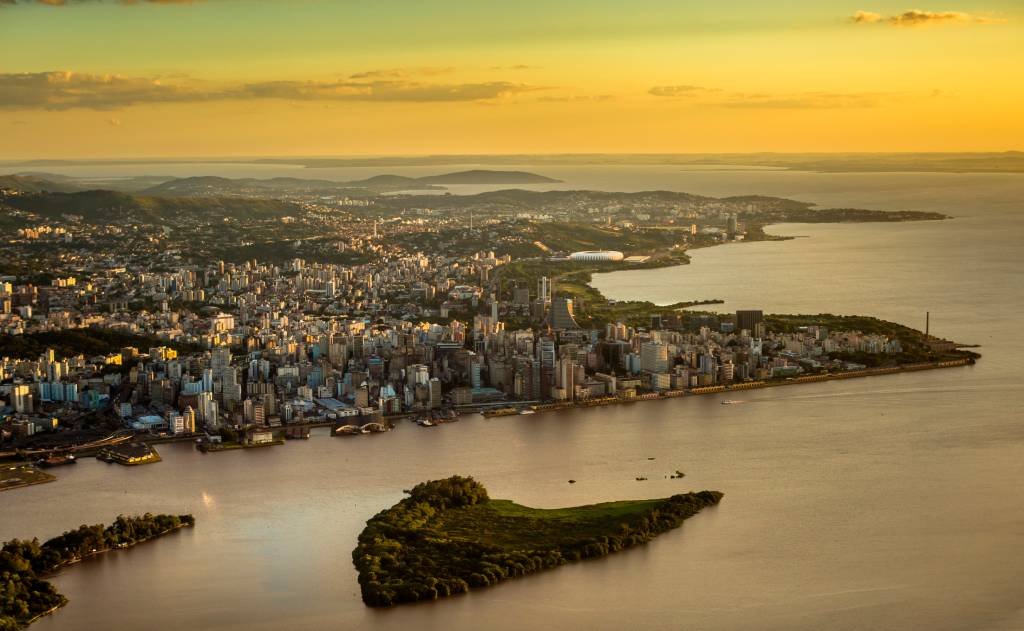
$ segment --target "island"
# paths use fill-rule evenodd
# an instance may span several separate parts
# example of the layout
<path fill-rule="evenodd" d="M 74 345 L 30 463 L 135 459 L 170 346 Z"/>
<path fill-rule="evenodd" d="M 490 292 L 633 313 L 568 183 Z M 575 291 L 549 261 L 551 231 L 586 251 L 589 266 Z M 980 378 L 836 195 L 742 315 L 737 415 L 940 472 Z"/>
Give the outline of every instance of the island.
<path fill-rule="evenodd" d="M 505 500 L 490 499 L 484 486 L 471 477 L 456 476 L 422 483 L 407 492 L 409 497 L 369 519 L 352 554 L 364 603 L 375 608 L 442 598 L 580 560 L 600 557 L 646 542 L 678 525 L 704 508 L 718 504 L 723 495 L 715 490 L 681 494 L 661 499 L 622 501 L 558 509 L 534 509 Z"/>
<path fill-rule="evenodd" d="M 180 515 L 147 513 L 141 516 L 118 516 L 113 523 L 106 527 L 102 525 L 82 526 L 40 544 L 38 539 L 26 540 L 14 539 L 4 543 L 0 551 L 0 631 L 13 631 L 26 627 L 39 618 L 53 612 L 68 602 L 46 578 L 68 566 L 112 550 L 126 548 L 194 525 L 194 517 L 189 514 Z"/>

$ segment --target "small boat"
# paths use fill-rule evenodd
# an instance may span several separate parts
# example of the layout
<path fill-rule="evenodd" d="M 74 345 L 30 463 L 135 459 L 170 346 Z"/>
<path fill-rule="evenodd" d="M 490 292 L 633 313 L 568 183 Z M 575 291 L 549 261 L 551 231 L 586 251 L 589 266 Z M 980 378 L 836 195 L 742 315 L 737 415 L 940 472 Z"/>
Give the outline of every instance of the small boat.
<path fill-rule="evenodd" d="M 535 410 L 531 409 L 524 409 L 519 411 L 520 416 L 521 415 L 526 415 L 535 414 L 536 412 Z"/>
<path fill-rule="evenodd" d="M 422 427 L 433 427 L 437 425 L 428 419 L 422 419 L 417 421 L 417 424 Z"/>
<path fill-rule="evenodd" d="M 743 403 L 743 401 L 739 400 L 724 400 L 720 402 L 722 405 L 726 405 L 737 404 Z"/>
<path fill-rule="evenodd" d="M 36 465 L 42 468 L 47 468 L 76 463 L 75 457 L 71 453 L 66 455 L 52 455 L 46 458 L 43 458 L 36 461 Z"/>

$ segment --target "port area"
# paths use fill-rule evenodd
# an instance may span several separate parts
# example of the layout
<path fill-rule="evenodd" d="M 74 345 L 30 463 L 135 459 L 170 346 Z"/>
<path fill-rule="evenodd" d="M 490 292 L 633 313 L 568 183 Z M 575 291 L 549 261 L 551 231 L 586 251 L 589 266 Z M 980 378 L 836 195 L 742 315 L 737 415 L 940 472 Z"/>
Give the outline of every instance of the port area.
<path fill-rule="evenodd" d="M 0 467 L 0 491 L 11 490 L 18 488 L 55 481 L 56 477 L 39 469 L 33 465 L 29 464 L 5 464 Z"/>
<path fill-rule="evenodd" d="M 276 438 L 278 437 L 250 442 L 246 442 L 215 440 L 219 437 L 211 437 L 214 439 L 206 438 L 201 439 L 196 442 L 196 449 L 204 453 L 214 453 L 244 449 L 251 449 L 269 447 L 283 445 L 285 442 L 284 438 Z"/>
<path fill-rule="evenodd" d="M 114 445 L 101 449 L 96 455 L 97 459 L 110 463 L 114 463 L 126 466 L 135 466 L 160 462 L 161 458 L 155 448 L 145 442 L 131 442 Z"/>

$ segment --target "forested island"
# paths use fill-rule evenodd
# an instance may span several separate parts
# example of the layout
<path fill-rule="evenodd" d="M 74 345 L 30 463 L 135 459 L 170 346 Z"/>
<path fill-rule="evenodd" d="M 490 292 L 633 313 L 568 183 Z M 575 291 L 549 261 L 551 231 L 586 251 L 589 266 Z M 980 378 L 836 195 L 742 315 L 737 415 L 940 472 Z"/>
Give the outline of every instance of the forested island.
<path fill-rule="evenodd" d="M 407 492 L 410 496 L 370 519 L 360 536 L 353 556 L 364 603 L 370 606 L 385 607 L 408 602 L 437 599 L 588 558 L 598 558 L 647 541 L 677 526 L 704 508 L 719 503 L 723 493 L 712 491 L 681 494 L 661 499 L 622 501 L 559 509 L 533 509 L 506 500 L 490 499 L 486 489 L 471 477 L 454 476 L 447 479 L 423 482 Z"/>
<path fill-rule="evenodd" d="M 67 599 L 45 578 L 67 566 L 111 550 L 124 548 L 194 525 L 194 518 L 191 514 L 179 515 L 147 513 L 141 516 L 126 517 L 120 514 L 110 526 L 99 525 L 81 526 L 40 544 L 38 539 L 26 540 L 16 539 L 6 542 L 0 550 L 0 631 L 12 631 L 23 628 L 67 603 Z"/>

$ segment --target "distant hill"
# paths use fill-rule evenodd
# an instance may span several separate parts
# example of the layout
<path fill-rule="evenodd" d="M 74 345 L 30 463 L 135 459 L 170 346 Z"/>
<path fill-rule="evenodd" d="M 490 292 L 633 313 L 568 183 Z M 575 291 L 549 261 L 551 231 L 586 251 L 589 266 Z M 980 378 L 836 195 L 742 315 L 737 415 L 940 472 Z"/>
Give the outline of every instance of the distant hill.
<path fill-rule="evenodd" d="M 138 196 L 113 191 L 95 190 L 70 193 L 44 193 L 29 194 L 8 198 L 5 203 L 15 208 L 54 218 L 67 214 L 81 216 L 85 222 L 100 224 L 134 221 L 157 224 L 169 223 L 181 217 L 215 220 L 225 217 L 252 218 L 272 218 L 298 214 L 302 210 L 295 204 L 274 200 L 225 197 L 166 197 Z"/>
<path fill-rule="evenodd" d="M 211 196 L 225 195 L 244 196 L 265 196 L 306 193 L 343 195 L 351 197 L 372 195 L 373 191 L 357 187 L 349 183 L 325 180 L 282 177 L 265 179 L 247 178 L 236 179 L 212 176 L 199 176 L 172 179 L 140 191 L 144 194 L 159 196 Z"/>
<path fill-rule="evenodd" d="M 518 171 L 469 170 L 458 172 L 417 178 L 417 182 L 431 184 L 528 184 L 551 183 L 557 183 L 561 181 L 559 180 L 528 172 Z"/>
<path fill-rule="evenodd" d="M 32 174 L 13 174 L 11 175 L 0 175 L 0 189 L 14 190 L 24 193 L 57 192 L 75 192 L 83 189 L 70 181 L 51 179 Z"/>
<path fill-rule="evenodd" d="M 472 184 L 500 184 L 504 185 L 523 184 L 555 183 L 559 180 L 527 172 L 511 171 L 470 170 L 459 172 L 421 177 L 411 177 L 392 174 L 383 174 L 360 180 L 342 181 L 281 177 L 265 179 L 241 178 L 236 179 L 210 176 L 179 178 L 163 182 L 142 190 L 143 194 L 159 196 L 209 196 L 226 195 L 255 197 L 303 193 L 359 197 L 404 190 L 425 190 L 438 189 L 445 185 Z"/>

